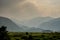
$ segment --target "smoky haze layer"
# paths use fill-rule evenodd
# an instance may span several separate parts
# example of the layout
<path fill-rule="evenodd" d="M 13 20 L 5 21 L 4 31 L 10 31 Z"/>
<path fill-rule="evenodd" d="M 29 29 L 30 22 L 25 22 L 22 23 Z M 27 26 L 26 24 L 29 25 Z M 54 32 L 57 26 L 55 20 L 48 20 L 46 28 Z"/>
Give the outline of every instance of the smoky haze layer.
<path fill-rule="evenodd" d="M 22 21 L 26 20 L 29 20 L 36 17 L 44 17 L 48 16 L 53 17 L 60 17 L 60 0 L 0 0 L 0 8 L 1 12 L 0 10 L 0 16 L 8 17 L 9 18 L 13 18 L 21 21 L 24 20 Z"/>

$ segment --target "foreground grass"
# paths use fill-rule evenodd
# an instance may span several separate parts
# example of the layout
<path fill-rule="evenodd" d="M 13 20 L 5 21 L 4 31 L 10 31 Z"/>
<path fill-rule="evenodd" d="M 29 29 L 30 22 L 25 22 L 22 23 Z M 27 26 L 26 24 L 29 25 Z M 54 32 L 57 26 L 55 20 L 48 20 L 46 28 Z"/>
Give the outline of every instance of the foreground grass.
<path fill-rule="evenodd" d="M 8 34 L 11 40 L 24 40 L 28 39 L 30 34 L 32 38 L 32 40 L 60 40 L 60 33 L 55 32 L 53 33 L 46 33 L 34 32 L 8 32 Z M 26 39 L 22 38 L 25 37 Z M 26 37 L 27 37 L 28 38 L 26 38 Z"/>

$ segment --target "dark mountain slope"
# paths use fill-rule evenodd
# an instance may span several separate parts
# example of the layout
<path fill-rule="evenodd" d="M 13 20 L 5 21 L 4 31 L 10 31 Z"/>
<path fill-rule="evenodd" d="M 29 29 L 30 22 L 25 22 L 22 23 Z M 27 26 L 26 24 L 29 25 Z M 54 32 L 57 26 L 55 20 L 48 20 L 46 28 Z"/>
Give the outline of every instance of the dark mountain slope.
<path fill-rule="evenodd" d="M 4 17 L 0 17 L 0 26 L 7 26 L 7 30 L 10 31 L 24 31 L 22 29 L 24 28 L 20 27 L 13 22 L 13 21 L 9 19 Z"/>

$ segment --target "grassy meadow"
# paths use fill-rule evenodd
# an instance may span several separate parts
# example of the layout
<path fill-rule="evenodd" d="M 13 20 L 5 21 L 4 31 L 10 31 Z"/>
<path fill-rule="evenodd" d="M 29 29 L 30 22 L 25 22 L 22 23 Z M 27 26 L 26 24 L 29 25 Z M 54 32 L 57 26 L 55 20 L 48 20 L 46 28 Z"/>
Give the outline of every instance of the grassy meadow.
<path fill-rule="evenodd" d="M 56 32 L 52 33 L 54 32 L 49 33 L 45 33 L 35 32 L 8 32 L 8 34 L 11 40 L 60 40 L 60 33 Z"/>

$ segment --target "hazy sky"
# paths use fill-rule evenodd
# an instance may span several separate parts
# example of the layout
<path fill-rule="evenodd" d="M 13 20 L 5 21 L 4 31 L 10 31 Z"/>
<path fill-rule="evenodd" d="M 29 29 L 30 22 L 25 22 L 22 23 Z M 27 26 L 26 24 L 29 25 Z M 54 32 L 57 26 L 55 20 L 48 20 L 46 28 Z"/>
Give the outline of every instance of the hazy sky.
<path fill-rule="evenodd" d="M 60 0 L 0 0 L 0 8 L 1 12 L 0 10 L 0 16 L 8 17 L 9 18 L 13 18 L 21 21 L 26 20 L 27 20 L 37 17 L 44 17 L 48 16 L 53 17 L 60 17 Z"/>

